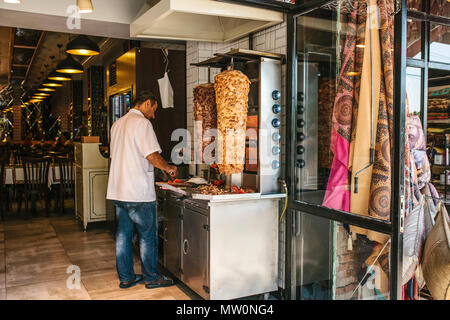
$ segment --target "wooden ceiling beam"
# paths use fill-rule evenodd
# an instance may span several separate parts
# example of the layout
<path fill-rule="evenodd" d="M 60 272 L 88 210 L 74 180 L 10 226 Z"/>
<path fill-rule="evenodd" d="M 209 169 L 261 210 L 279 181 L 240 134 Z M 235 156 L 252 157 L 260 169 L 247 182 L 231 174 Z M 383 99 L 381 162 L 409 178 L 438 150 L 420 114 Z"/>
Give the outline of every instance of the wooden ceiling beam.
<path fill-rule="evenodd" d="M 38 51 L 39 51 L 41 45 L 46 34 L 46 31 L 42 31 L 38 42 L 35 49 L 32 57 L 28 66 L 27 72 L 26 72 L 24 80 L 24 85 L 27 80 L 33 63 Z"/>
<path fill-rule="evenodd" d="M 11 65 L 12 67 L 13 57 L 13 50 L 14 44 L 15 32 L 16 28 L 11 28 L 9 44 L 9 60 L 8 79 L 8 84 L 9 84 L 12 74 L 11 75 L 12 69 Z"/>
<path fill-rule="evenodd" d="M 14 45 L 14 48 L 21 49 L 27 49 L 34 50 L 38 48 L 38 46 L 34 46 L 20 45 Z"/>
<path fill-rule="evenodd" d="M 14 63 L 10 66 L 14 67 L 23 68 L 28 68 L 29 65 L 27 64 L 14 64 Z"/>

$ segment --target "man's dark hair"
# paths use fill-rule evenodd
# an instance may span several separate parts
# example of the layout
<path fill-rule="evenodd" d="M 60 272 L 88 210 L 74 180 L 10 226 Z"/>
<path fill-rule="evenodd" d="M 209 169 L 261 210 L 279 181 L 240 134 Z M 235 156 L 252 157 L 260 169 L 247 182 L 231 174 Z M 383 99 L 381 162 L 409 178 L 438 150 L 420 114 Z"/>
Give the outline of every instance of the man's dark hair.
<path fill-rule="evenodd" d="M 133 106 L 138 106 L 145 102 L 145 101 L 150 100 L 150 101 L 152 105 L 157 101 L 156 97 L 152 92 L 144 90 L 144 91 L 139 92 L 139 94 L 135 97 L 134 101 Z"/>

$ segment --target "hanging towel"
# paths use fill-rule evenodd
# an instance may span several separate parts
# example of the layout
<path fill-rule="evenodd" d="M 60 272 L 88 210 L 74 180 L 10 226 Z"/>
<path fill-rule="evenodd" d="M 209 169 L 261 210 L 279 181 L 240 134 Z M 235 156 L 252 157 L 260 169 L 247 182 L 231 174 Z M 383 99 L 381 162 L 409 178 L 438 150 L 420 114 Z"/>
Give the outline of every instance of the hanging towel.
<path fill-rule="evenodd" d="M 162 108 L 174 108 L 174 95 L 172 87 L 167 72 L 165 72 L 164 77 L 159 79 L 158 80 L 160 91 L 161 100 Z"/>

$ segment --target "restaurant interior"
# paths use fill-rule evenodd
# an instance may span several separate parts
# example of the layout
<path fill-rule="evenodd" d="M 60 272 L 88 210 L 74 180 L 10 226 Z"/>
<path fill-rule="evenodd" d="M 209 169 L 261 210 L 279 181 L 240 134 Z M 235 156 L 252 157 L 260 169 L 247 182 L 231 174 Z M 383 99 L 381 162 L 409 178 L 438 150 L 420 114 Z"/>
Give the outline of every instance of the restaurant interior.
<path fill-rule="evenodd" d="M 197 240 L 198 229 L 180 235 L 179 198 L 172 195 L 162 186 L 185 189 L 186 180 L 195 176 L 199 184 L 216 181 L 228 184 L 232 181 L 207 165 L 177 164 L 178 177 L 173 181 L 156 168 L 155 179 L 160 185 L 158 191 L 159 266 L 177 280 L 175 286 L 150 290 L 140 286 L 128 291 L 119 288 L 115 262 L 115 233 L 117 226 L 114 204 L 105 198 L 108 180 L 110 127 L 129 111 L 137 94 L 145 89 L 156 94 L 160 106 L 152 124 L 162 150 L 161 155 L 172 164 L 171 153 L 178 142 L 170 138 L 173 131 L 180 128 L 194 132 L 193 88 L 198 84 L 209 82 L 230 64 L 242 69 L 249 62 L 249 72 L 257 83 L 260 76 L 255 68 L 264 55 L 270 62 L 266 69 L 273 74 L 275 83 L 266 84 L 281 92 L 281 67 L 286 46 L 285 24 L 282 13 L 259 9 L 252 13 L 238 13 L 237 8 L 230 7 L 237 17 L 226 17 L 202 22 L 191 30 L 176 29 L 175 34 L 156 37 L 147 34 L 180 18 L 176 16 L 155 26 L 151 23 L 151 9 L 161 1 L 113 1 L 69 1 L 50 7 L 51 1 L 41 1 L 42 8 L 26 1 L 1 1 L 2 17 L 8 15 L 0 27 L 0 128 L 1 196 L 0 299 L 202 299 L 239 298 L 254 299 L 269 298 L 268 291 L 278 292 L 276 269 L 278 233 L 271 225 L 277 225 L 279 200 L 283 198 L 275 176 L 268 175 L 261 188 L 278 191 L 274 196 L 260 200 L 254 189 L 260 176 L 247 157 L 247 184 L 241 188 L 242 175 L 235 181 L 241 194 L 248 190 L 250 199 L 257 197 L 259 205 L 240 208 L 237 212 L 247 211 L 250 217 L 241 227 L 252 229 L 258 210 L 269 207 L 271 214 L 259 223 L 271 236 L 258 247 L 251 243 L 241 246 L 245 232 L 238 236 L 233 246 L 241 247 L 242 253 L 231 257 L 233 264 L 247 253 L 253 265 L 264 250 L 271 250 L 258 265 L 270 276 L 251 281 L 245 286 L 237 283 L 228 288 L 220 285 L 252 272 L 251 268 L 233 276 L 220 265 L 230 257 L 224 256 L 210 266 L 221 270 L 211 281 L 219 283 L 210 292 L 207 265 L 205 227 Z M 254 36 L 264 37 L 267 29 L 272 33 L 271 47 L 259 42 L 256 52 L 249 50 Z M 217 237 L 223 237 L 227 229 L 243 218 L 237 215 L 225 222 Z M 76 290 L 67 290 L 67 277 L 82 274 Z M 135 233 L 134 248 L 136 274 L 140 272 L 138 240 Z M 193 250 L 181 249 L 175 238 L 188 237 Z M 281 156 L 279 151 L 271 156 L 278 165 L 271 170 L 279 171 Z M 195 227 L 204 216 L 195 211 L 191 228 Z M 221 212 L 234 203 L 219 203 L 215 210 Z M 164 78 L 169 82 L 170 94 L 162 91 Z M 193 14 L 188 13 L 178 23 L 193 19 Z M 200 32 L 209 22 L 213 32 Z M 258 126 L 256 108 L 253 112 L 253 125 Z M 254 99 L 258 99 L 257 85 L 252 88 Z M 70 10 L 76 4 L 78 9 L 72 19 Z M 193 37 L 204 42 L 189 41 Z M 185 221 L 184 232 L 190 228 Z M 229 41 L 217 42 L 218 37 Z M 216 51 L 224 54 L 214 57 Z"/>
<path fill-rule="evenodd" d="M 425 185 L 434 212 L 447 210 L 450 196 L 449 141 L 450 71 L 450 0 L 436 0 L 428 7 L 420 1 L 408 0 L 404 37 L 405 51 L 398 51 L 400 41 L 394 42 L 394 18 L 400 11 L 391 0 L 280 1 L 174 0 L 0 0 L 0 300 L 123 299 L 175 300 L 390 299 L 433 299 L 425 284 L 419 291 L 415 271 L 405 280 L 392 271 L 401 273 L 402 259 L 417 268 L 419 257 L 413 263 L 397 251 L 403 244 L 403 216 L 394 196 L 405 187 L 410 205 L 403 210 L 413 210 Z M 162 151 L 160 155 L 179 170 L 176 178 L 155 167 L 158 250 L 158 268 L 175 280 L 175 285 L 151 290 L 139 285 L 127 290 L 119 288 L 115 252 L 118 223 L 113 201 L 107 199 L 112 125 L 132 109 L 135 97 L 144 90 L 154 93 L 158 102 L 155 118 L 150 120 Z M 356 137 L 355 128 L 368 129 L 366 143 L 359 142 L 358 148 L 370 147 L 370 165 L 355 151 L 354 160 L 362 167 L 358 194 L 358 178 L 336 173 L 334 139 L 348 143 Z M 364 95 L 350 98 L 370 101 L 370 108 L 357 120 L 335 110 L 344 78 L 350 79 L 352 92 L 364 87 Z M 392 150 L 420 153 L 422 163 L 412 156 L 403 164 L 411 167 L 411 178 L 394 171 L 400 160 Z M 382 69 L 401 54 L 406 59 L 402 87 L 398 87 L 392 66 Z M 381 80 L 379 122 L 373 119 L 373 71 Z M 335 200 L 352 189 L 363 205 L 358 212 Z M 372 41 L 372 20 L 366 18 L 372 1 L 381 22 Z M 133 236 L 134 271 L 141 273 L 138 231 Z M 405 96 L 402 113 L 392 115 L 395 88 Z M 372 265 L 383 271 L 382 290 L 370 286 L 376 281 Z M 406 126 L 409 133 L 405 142 L 392 132 Z M 230 129 L 235 130 L 230 142 L 216 142 Z M 385 212 L 371 215 L 368 205 L 380 205 Z M 355 58 L 356 68 L 345 70 L 349 57 Z M 333 178 L 346 180 L 333 191 Z M 375 63 L 365 57 L 381 51 Z M 230 155 L 237 163 L 219 162 Z M 371 189 L 382 183 L 381 196 Z M 387 163 L 371 159 L 382 154 Z M 418 141 L 418 151 L 407 149 Z M 344 126 L 334 133 L 336 122 Z M 377 164 L 379 171 L 366 170 Z"/>

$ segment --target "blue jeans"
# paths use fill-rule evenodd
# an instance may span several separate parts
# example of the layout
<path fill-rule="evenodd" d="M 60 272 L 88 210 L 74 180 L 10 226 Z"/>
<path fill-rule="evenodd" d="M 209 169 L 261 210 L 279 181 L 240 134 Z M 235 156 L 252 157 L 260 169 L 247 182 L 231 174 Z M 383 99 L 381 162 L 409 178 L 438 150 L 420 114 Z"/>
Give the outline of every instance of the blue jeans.
<path fill-rule="evenodd" d="M 144 281 L 148 282 L 158 279 L 161 275 L 158 269 L 157 261 L 158 255 L 157 216 L 156 218 L 156 202 L 130 202 L 114 201 L 118 223 L 116 235 L 116 265 L 119 278 L 121 282 L 131 281 L 135 279 L 132 247 L 132 243 L 134 232 L 134 225 L 136 224 L 139 235 L 139 242 L 142 272 L 144 277 Z"/>

